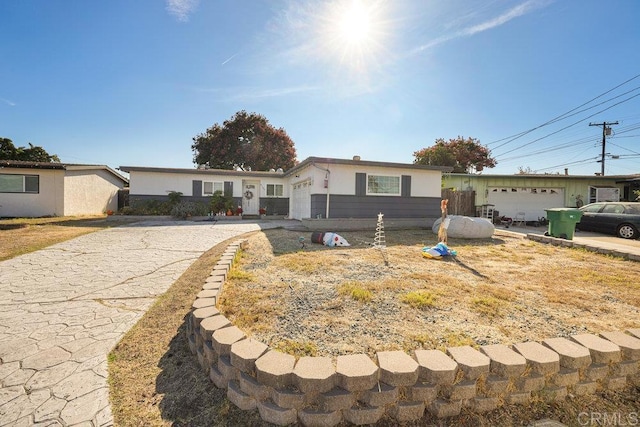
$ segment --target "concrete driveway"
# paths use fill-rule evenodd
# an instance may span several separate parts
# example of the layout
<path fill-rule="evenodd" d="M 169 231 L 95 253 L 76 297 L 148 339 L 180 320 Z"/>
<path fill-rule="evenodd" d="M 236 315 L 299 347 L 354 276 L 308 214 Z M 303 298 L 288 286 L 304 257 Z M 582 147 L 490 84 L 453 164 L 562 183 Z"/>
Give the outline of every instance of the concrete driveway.
<path fill-rule="evenodd" d="M 632 240 L 620 238 L 616 236 L 599 233 L 575 230 L 573 241 L 584 244 L 596 247 L 635 255 L 636 257 L 640 257 L 640 240 L 636 239 Z M 506 228 L 503 226 L 497 226 L 495 231 L 500 231 L 513 232 L 521 234 L 543 234 L 549 229 L 543 226 L 539 227 L 528 226 L 520 227 L 512 227 Z"/>
<path fill-rule="evenodd" d="M 235 222 L 226 223 L 158 222 L 150 221 L 96 232 L 0 263 L 0 426 L 44 425 L 49 426 L 107 426 L 113 424 L 108 397 L 106 355 L 145 312 L 159 295 L 165 292 L 184 271 L 206 251 L 224 240 L 265 227 L 257 223 Z M 268 222 L 266 228 L 282 225 Z"/>

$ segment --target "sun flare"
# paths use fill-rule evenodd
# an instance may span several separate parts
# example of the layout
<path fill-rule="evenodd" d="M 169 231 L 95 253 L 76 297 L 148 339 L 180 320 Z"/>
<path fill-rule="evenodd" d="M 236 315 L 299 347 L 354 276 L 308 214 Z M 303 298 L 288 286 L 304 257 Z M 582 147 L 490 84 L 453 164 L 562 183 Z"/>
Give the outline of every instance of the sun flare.
<path fill-rule="evenodd" d="M 349 44 L 356 44 L 365 43 L 370 35 L 371 23 L 370 11 L 365 8 L 360 1 L 356 0 L 349 4 L 343 13 L 339 22 L 339 32 L 341 37 Z"/>
<path fill-rule="evenodd" d="M 334 56 L 338 58 L 341 65 L 358 74 L 362 74 L 376 66 L 380 58 L 382 48 L 387 29 L 386 20 L 385 2 L 377 0 L 338 0 L 328 4 L 328 12 L 325 16 L 324 23 L 324 44 Z"/>

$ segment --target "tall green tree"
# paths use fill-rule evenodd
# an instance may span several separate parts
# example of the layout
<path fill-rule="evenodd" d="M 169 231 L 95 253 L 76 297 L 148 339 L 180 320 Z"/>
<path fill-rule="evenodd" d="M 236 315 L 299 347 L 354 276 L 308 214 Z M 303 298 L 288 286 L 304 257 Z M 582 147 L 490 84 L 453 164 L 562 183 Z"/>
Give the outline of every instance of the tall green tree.
<path fill-rule="evenodd" d="M 283 128 L 274 128 L 264 116 L 242 110 L 238 112 L 228 120 L 224 121 L 222 125 L 216 123 L 204 132 L 194 137 L 192 147 L 194 155 L 194 163 L 198 165 L 207 165 L 211 168 L 218 169 L 237 169 L 263 171 L 280 168 L 285 170 L 293 167 L 297 163 L 294 143 Z"/>
<path fill-rule="evenodd" d="M 43 148 L 29 143 L 29 147 L 16 147 L 11 139 L 2 137 L 0 140 L 0 160 L 13 160 L 39 162 L 61 162 L 57 155 L 51 155 Z"/>
<path fill-rule="evenodd" d="M 414 152 L 414 164 L 419 164 L 437 166 L 448 166 L 453 168 L 453 172 L 458 173 L 469 173 L 473 171 L 482 171 L 485 167 L 492 168 L 497 165 L 497 161 L 490 156 L 490 151 L 487 147 L 480 144 L 480 141 L 474 138 L 466 138 L 459 136 L 455 139 L 450 139 L 447 141 L 441 138 L 437 139 L 434 145 Z"/>

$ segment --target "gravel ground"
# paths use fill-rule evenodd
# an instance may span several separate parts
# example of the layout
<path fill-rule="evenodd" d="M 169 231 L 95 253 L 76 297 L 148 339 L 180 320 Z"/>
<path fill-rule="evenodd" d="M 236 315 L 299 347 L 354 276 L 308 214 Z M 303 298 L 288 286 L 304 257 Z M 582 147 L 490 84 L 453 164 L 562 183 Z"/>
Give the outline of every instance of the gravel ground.
<path fill-rule="evenodd" d="M 333 249 L 311 242 L 311 234 L 279 229 L 256 234 L 246 243 L 237 273 L 228 281 L 222 303 L 222 311 L 245 332 L 268 345 L 295 353 L 333 356 L 363 352 L 372 355 L 377 351 L 424 348 L 443 348 L 459 345 L 508 344 L 587 332 L 595 333 L 640 326 L 640 286 L 636 285 L 640 264 L 578 250 L 545 245 L 518 238 L 504 237 L 473 241 L 449 240 L 449 247 L 459 254 L 439 261 L 422 257 L 422 247 L 436 245 L 437 240 L 430 230 L 386 231 L 386 249 L 372 248 L 374 232 L 340 232 L 353 246 Z M 426 306 L 418 307 L 405 302 L 406 295 L 413 292 L 430 297 Z M 369 291 L 372 299 L 366 301 L 354 299 L 345 288 Z M 304 237 L 304 248 L 299 238 Z"/>

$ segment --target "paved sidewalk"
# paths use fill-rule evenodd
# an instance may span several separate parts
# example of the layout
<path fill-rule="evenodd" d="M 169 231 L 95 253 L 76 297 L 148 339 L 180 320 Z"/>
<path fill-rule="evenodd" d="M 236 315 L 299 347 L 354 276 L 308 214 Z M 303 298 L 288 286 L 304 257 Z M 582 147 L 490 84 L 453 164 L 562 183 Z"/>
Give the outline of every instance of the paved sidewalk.
<path fill-rule="evenodd" d="M 572 240 L 575 244 L 593 248 L 600 250 L 610 252 L 613 254 L 626 254 L 627 257 L 636 261 L 640 260 L 640 240 L 630 240 L 599 233 L 576 230 Z M 534 227 L 530 226 L 522 227 L 516 227 L 512 226 L 508 228 L 496 226 L 496 235 L 505 234 L 514 234 L 526 237 L 532 235 L 544 235 L 548 228 L 546 227 Z"/>
<path fill-rule="evenodd" d="M 147 310 L 158 296 L 165 292 L 192 263 L 213 246 L 231 237 L 262 228 L 257 222 L 206 223 L 166 221 L 146 222 L 99 231 L 0 263 L 0 426 L 24 426 L 31 425 L 54 426 L 108 426 L 113 424 L 108 397 L 106 355 Z M 285 225 L 275 221 L 261 224 L 263 229 Z"/>

